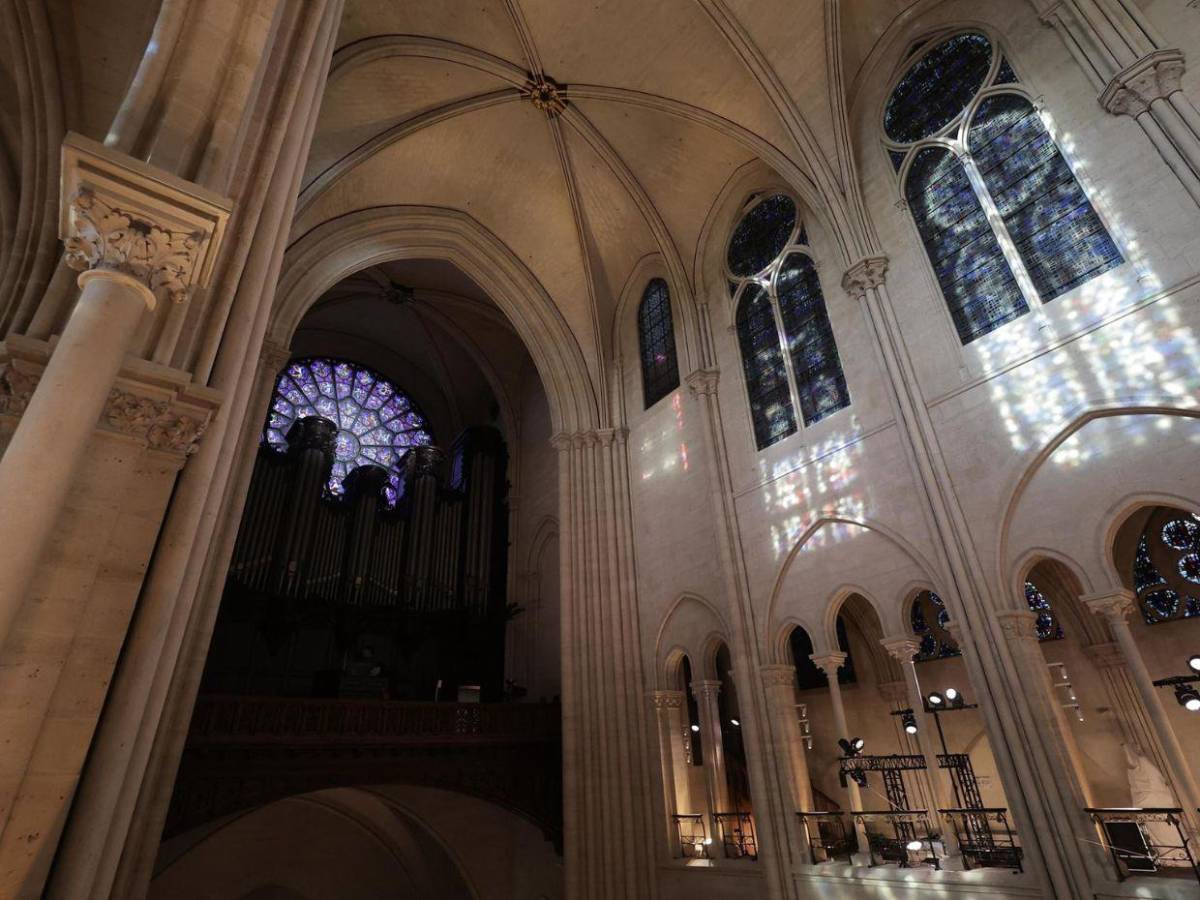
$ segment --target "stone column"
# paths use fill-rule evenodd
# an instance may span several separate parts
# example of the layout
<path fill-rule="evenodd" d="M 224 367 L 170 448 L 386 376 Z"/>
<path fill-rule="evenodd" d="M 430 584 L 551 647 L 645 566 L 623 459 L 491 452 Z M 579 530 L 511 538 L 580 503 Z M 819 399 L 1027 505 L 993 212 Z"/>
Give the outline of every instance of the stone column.
<path fill-rule="evenodd" d="M 972 539 L 971 525 L 960 502 L 919 379 L 885 283 L 888 261 L 885 256 L 871 256 L 858 261 L 846 271 L 842 284 L 847 293 L 860 301 L 887 383 L 906 458 L 934 544 L 935 562 L 946 578 L 940 591 L 953 617 L 963 626 L 961 646 L 970 681 L 980 700 L 981 711 L 998 768 L 1023 841 L 1030 868 L 1046 893 L 1060 897 L 1090 900 L 1095 872 L 1091 853 L 1070 834 L 1079 813 L 1072 797 L 1077 791 L 1063 789 L 1061 758 L 1052 738 L 1039 733 L 1037 719 L 1029 710 L 1018 664 L 992 612 L 1008 602 L 982 574 L 987 570 Z"/>
<path fill-rule="evenodd" d="M 91 437 L 144 313 L 160 302 L 180 302 L 207 277 L 229 210 L 229 203 L 201 188 L 71 133 L 63 144 L 60 236 L 65 240 L 67 264 L 83 272 L 78 279 L 82 292 L 0 462 L 0 614 L 0 647 L 8 636 L 87 449 Z"/>
<path fill-rule="evenodd" d="M 660 765 L 662 776 L 668 847 L 673 856 L 677 843 L 677 833 L 673 816 L 677 813 L 690 813 L 695 811 L 691 808 L 686 769 L 687 763 L 684 757 L 682 713 L 685 697 L 683 691 L 654 691 L 651 695 L 658 731 Z"/>
<path fill-rule="evenodd" d="M 795 693 L 796 675 L 794 666 L 787 664 L 773 664 L 760 667 L 768 708 L 772 721 L 776 752 L 786 764 L 785 768 L 791 774 L 793 800 L 796 810 L 812 811 L 812 790 L 806 755 L 806 750 L 797 715 Z"/>
<path fill-rule="evenodd" d="M 695 680 L 690 686 L 697 703 L 698 715 L 703 751 L 703 760 L 709 796 L 709 805 L 713 814 L 729 812 L 729 800 L 718 698 L 721 687 L 720 680 Z"/>
<path fill-rule="evenodd" d="M 836 734 L 835 741 L 844 738 L 848 740 L 853 737 L 850 733 L 845 713 L 837 670 L 846 662 L 847 654 L 843 652 L 832 652 L 822 655 L 811 655 L 810 659 L 823 671 L 828 681 Z M 851 811 L 863 811 L 863 805 L 859 785 L 854 781 L 847 778 L 847 788 Z M 860 856 L 866 856 L 868 842 L 865 827 L 862 823 L 855 822 L 854 827 L 858 840 L 859 854 L 855 857 L 856 864 L 861 862 Z"/>
<path fill-rule="evenodd" d="M 1197 820 L 1197 809 L 1200 805 L 1200 790 L 1189 762 L 1162 704 L 1159 689 L 1154 687 L 1152 678 L 1128 624 L 1128 616 L 1136 606 L 1136 597 L 1130 589 L 1120 588 L 1113 590 L 1084 595 L 1081 599 L 1085 606 L 1105 620 L 1124 658 L 1166 758 L 1167 768 L 1166 774 L 1192 834 L 1200 834 L 1200 824 Z"/>
<path fill-rule="evenodd" d="M 939 745 L 935 736 L 936 724 L 931 721 L 932 716 L 926 715 L 924 698 L 915 669 L 914 658 L 920 648 L 919 642 L 911 637 L 882 638 L 881 643 L 898 663 L 903 673 L 907 690 L 907 701 L 917 725 L 917 741 L 926 762 L 926 780 L 934 808 L 929 811 L 931 826 L 940 831 L 946 856 L 942 867 L 948 869 L 961 869 L 963 864 L 956 834 L 950 823 L 943 822 L 938 810 L 955 806 L 952 791 L 948 790 L 947 778 L 939 764 Z"/>

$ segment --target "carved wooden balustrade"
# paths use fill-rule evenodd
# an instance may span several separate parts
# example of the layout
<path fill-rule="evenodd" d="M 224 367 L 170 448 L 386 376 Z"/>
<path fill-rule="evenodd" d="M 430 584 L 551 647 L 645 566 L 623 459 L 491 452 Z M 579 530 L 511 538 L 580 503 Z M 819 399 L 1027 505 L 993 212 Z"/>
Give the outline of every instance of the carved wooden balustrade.
<path fill-rule="evenodd" d="M 179 771 L 165 834 L 169 836 L 221 816 L 252 808 L 283 797 L 330 787 L 417 783 L 471 794 L 525 815 L 556 841 L 561 832 L 561 707 L 556 704 L 478 704 L 398 702 L 377 700 L 220 696 L 199 697 Z"/>

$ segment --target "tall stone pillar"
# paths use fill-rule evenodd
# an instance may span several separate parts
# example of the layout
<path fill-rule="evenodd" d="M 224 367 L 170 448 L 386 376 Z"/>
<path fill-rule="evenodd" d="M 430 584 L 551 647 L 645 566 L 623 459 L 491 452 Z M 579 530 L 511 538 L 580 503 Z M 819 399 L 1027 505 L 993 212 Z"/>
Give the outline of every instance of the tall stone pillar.
<path fill-rule="evenodd" d="M 0 462 L 0 614 L 0 649 L 17 616 L 93 433 L 144 314 L 161 302 L 182 302 L 191 290 L 206 281 L 229 213 L 229 202 L 206 190 L 72 133 L 63 144 L 60 236 L 65 240 L 67 264 L 81 270 L 79 299 Z"/>
<path fill-rule="evenodd" d="M 775 735 L 775 751 L 787 763 L 786 768 L 791 774 L 792 798 L 797 810 L 812 810 L 812 789 L 804 741 L 797 714 L 795 694 L 796 675 L 794 666 L 787 664 L 773 664 L 760 667 L 769 712 L 772 722 L 772 731 Z"/>
<path fill-rule="evenodd" d="M 1103 617 L 1120 649 L 1164 753 L 1168 767 L 1165 773 L 1183 811 L 1183 815 L 1193 835 L 1200 835 L 1197 810 L 1200 805 L 1200 791 L 1187 754 L 1183 749 L 1162 704 L 1159 689 L 1154 687 L 1152 678 L 1128 624 L 1128 617 L 1136 606 L 1136 598 L 1133 592 L 1124 588 L 1084 595 L 1080 600 L 1093 612 Z"/>
<path fill-rule="evenodd" d="M 692 813 L 687 775 L 687 763 L 684 757 L 682 713 L 685 697 L 683 691 L 654 691 L 651 695 L 658 732 L 659 754 L 666 820 L 667 848 L 674 855 L 678 837 L 673 817 L 677 813 Z"/>
<path fill-rule="evenodd" d="M 941 593 L 954 620 L 962 624 L 962 647 L 970 681 L 977 694 L 989 738 L 1030 866 L 1044 881 L 1043 888 L 1058 897 L 1091 900 L 1096 871 L 1092 854 L 1075 839 L 1079 790 L 1074 771 L 1064 773 L 1054 736 L 1040 734 L 1035 714 L 1029 709 L 1017 663 L 993 613 L 1008 604 L 983 575 L 986 569 L 971 538 L 971 528 L 957 495 L 925 397 L 886 286 L 887 257 L 871 256 L 858 261 L 844 274 L 843 288 L 861 303 L 889 389 L 891 402 L 928 527 L 934 540 L 936 562 L 944 577 Z"/>
<path fill-rule="evenodd" d="M 556 435 L 552 442 L 558 452 L 561 541 L 560 545 L 563 684 L 564 807 L 566 894 L 574 900 L 643 900 L 656 894 L 655 836 L 662 828 L 653 818 L 651 765 L 634 568 L 626 431 L 611 428 Z"/>
<path fill-rule="evenodd" d="M 730 812 L 728 786 L 718 699 L 721 688 L 720 680 L 694 680 L 690 686 L 697 703 L 698 715 L 703 751 L 703 759 L 709 804 L 713 814 Z"/>
<path fill-rule="evenodd" d="M 962 868 L 961 854 L 954 828 L 942 820 L 937 810 L 955 805 L 945 772 L 939 765 L 939 749 L 934 733 L 936 726 L 926 714 L 924 697 L 916 673 L 914 658 L 921 647 L 918 641 L 908 636 L 882 639 L 881 643 L 899 665 L 903 673 L 907 692 L 907 701 L 917 726 L 917 741 L 926 762 L 926 779 L 934 807 L 929 812 L 931 826 L 941 832 L 946 858 L 943 862 L 943 868 Z"/>
<path fill-rule="evenodd" d="M 828 680 L 835 729 L 836 733 L 835 740 L 844 739 L 848 740 L 852 739 L 847 721 L 837 672 L 845 663 L 848 654 L 839 651 L 820 655 L 811 655 L 810 659 L 822 670 Z M 847 778 L 847 789 L 851 811 L 860 811 L 864 810 L 860 789 L 855 781 Z M 867 852 L 868 842 L 865 827 L 862 823 L 856 821 L 854 826 L 857 837 L 860 856 Z"/>

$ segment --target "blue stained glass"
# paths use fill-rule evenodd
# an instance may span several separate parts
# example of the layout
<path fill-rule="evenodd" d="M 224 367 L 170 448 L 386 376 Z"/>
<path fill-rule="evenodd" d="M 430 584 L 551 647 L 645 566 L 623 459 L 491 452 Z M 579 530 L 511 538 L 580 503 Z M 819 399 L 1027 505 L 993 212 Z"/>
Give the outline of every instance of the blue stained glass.
<path fill-rule="evenodd" d="M 402 487 L 401 461 L 409 448 L 433 443 L 422 415 L 412 408 L 411 402 L 380 374 L 356 363 L 314 358 L 290 363 L 278 377 L 262 442 L 278 450 L 287 449 L 286 434 L 295 420 L 315 415 L 331 419 L 338 427 L 330 476 L 327 487 L 331 494 L 339 496 L 345 493 L 344 480 L 351 471 L 361 465 L 378 465 L 388 471 L 388 482 L 383 491 L 385 505 L 394 507 Z"/>
<path fill-rule="evenodd" d="M 679 378 L 670 297 L 667 283 L 661 277 L 650 280 L 645 290 L 638 309 L 638 328 L 644 402 L 644 408 L 648 409 L 679 386 Z"/>
<path fill-rule="evenodd" d="M 771 303 L 766 291 L 759 284 L 749 284 L 746 288 L 737 309 L 736 323 L 757 446 L 760 450 L 795 432 L 796 424 L 784 359 Z"/>
<path fill-rule="evenodd" d="M 990 41 L 982 34 L 968 33 L 953 36 L 924 54 L 901 78 L 890 98 L 884 114 L 884 130 L 889 138 L 898 143 L 912 143 L 939 131 L 959 115 L 983 86 L 991 66 L 992 50 Z"/>
<path fill-rule="evenodd" d="M 776 294 L 785 335 L 791 358 L 803 418 L 806 425 L 810 425 L 851 404 L 817 272 L 810 258 L 803 254 L 791 254 L 784 260 L 776 281 Z"/>
<path fill-rule="evenodd" d="M 888 152 L 889 158 L 894 168 L 898 173 L 901 168 L 907 155 L 906 153 L 893 150 L 889 150 Z"/>
<path fill-rule="evenodd" d="M 1024 586 L 1025 595 L 1029 609 L 1038 614 L 1035 624 L 1035 628 L 1039 641 L 1055 640 L 1063 638 L 1065 634 L 1053 613 L 1050 603 L 1041 591 L 1032 583 L 1027 581 Z"/>
<path fill-rule="evenodd" d="M 1006 57 L 1002 57 L 998 72 L 992 84 L 997 85 L 1015 83 L 1019 80 Z"/>
<path fill-rule="evenodd" d="M 730 272 L 739 277 L 747 277 L 763 271 L 776 259 L 789 242 L 797 220 L 797 210 L 794 202 L 786 195 L 776 194 L 760 202 L 745 214 L 731 237 L 727 253 L 727 259 Z"/>
<path fill-rule="evenodd" d="M 960 161 L 947 148 L 931 147 L 919 151 L 908 174 L 906 192 L 908 203 L 944 295 L 960 339 L 965 344 L 1028 312 L 1028 306 L 1003 255 L 993 230 Z"/>
<path fill-rule="evenodd" d="M 1147 589 L 1159 585 L 1165 585 L 1166 581 L 1151 560 L 1147 537 L 1143 535 L 1140 540 L 1135 556 L 1134 567 L 1134 590 L 1140 594 Z"/>
<path fill-rule="evenodd" d="M 986 99 L 980 104 L 969 133 L 968 144 L 985 183 L 1043 301 L 1049 301 L 1123 262 L 1121 255 L 1032 105 L 1023 97 L 1013 94 L 999 94 Z"/>
<path fill-rule="evenodd" d="M 919 662 L 928 660 L 952 657 L 961 655 L 961 651 L 947 627 L 951 618 L 941 598 L 933 591 L 924 591 L 914 599 L 910 613 L 910 621 L 913 633 L 920 638 L 920 647 L 914 659 Z"/>
<path fill-rule="evenodd" d="M 1176 592 L 1170 589 L 1160 589 L 1149 594 L 1142 598 L 1143 613 L 1147 622 L 1152 624 L 1156 622 L 1173 618 L 1179 610 L 1180 597 Z"/>
<path fill-rule="evenodd" d="M 1180 558 L 1177 565 L 1180 575 L 1190 582 L 1200 584 L 1200 554 L 1193 552 L 1189 552 Z"/>
<path fill-rule="evenodd" d="M 1170 548 L 1181 551 L 1190 550 L 1200 550 L 1200 524 L 1193 518 L 1187 519 L 1174 519 L 1166 524 L 1162 530 L 1162 540 Z"/>

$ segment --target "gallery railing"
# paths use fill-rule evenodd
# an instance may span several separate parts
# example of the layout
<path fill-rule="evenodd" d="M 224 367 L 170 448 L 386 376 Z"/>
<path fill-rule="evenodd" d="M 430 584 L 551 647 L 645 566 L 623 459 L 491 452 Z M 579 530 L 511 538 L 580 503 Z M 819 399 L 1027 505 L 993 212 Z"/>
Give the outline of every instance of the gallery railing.
<path fill-rule="evenodd" d="M 980 807 L 976 808 L 952 808 L 938 810 L 944 820 L 949 821 L 953 829 L 967 868 L 1005 868 L 1023 872 L 1023 852 L 1016 833 L 1009 822 L 1007 809 L 996 807 Z"/>
<path fill-rule="evenodd" d="M 714 813 L 713 818 L 722 843 L 725 857 L 733 859 L 742 858 L 757 860 L 758 852 L 752 814 L 743 812 L 725 812 L 723 813 Z"/>
<path fill-rule="evenodd" d="M 807 841 L 811 860 L 814 865 L 843 859 L 851 864 L 853 855 L 857 848 L 856 833 L 847 825 L 847 813 L 840 811 L 798 811 L 797 815 L 800 819 Z"/>
<path fill-rule="evenodd" d="M 1120 881 L 1133 876 L 1187 877 L 1200 880 L 1200 871 L 1185 831 L 1180 808 L 1086 808 L 1087 812 L 1098 826 Z"/>
<path fill-rule="evenodd" d="M 853 820 L 858 824 L 862 824 L 867 835 L 870 866 L 894 864 L 902 868 L 925 866 L 940 869 L 940 862 L 934 847 L 934 837 L 927 809 L 911 810 L 852 811 Z"/>
<path fill-rule="evenodd" d="M 678 843 L 679 857 L 686 859 L 710 859 L 709 847 L 712 842 L 707 833 L 703 814 L 672 814 Z"/>

